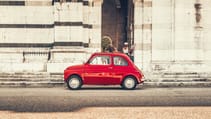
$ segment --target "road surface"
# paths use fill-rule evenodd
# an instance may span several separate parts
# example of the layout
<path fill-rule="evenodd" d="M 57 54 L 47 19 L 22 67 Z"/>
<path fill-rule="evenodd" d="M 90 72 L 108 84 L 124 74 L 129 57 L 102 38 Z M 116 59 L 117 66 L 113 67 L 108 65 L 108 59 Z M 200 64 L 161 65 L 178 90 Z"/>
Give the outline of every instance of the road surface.
<path fill-rule="evenodd" d="M 21 112 L 59 112 L 74 111 L 86 107 L 118 107 L 123 106 L 128 107 L 151 106 L 211 106 L 211 88 L 143 88 L 145 89 L 139 88 L 136 90 L 123 90 L 118 87 L 110 88 L 100 87 L 94 88 L 90 88 L 90 87 L 75 91 L 71 91 L 64 87 L 60 87 L 58 88 L 1 88 L 0 93 L 0 110 L 9 110 Z"/>

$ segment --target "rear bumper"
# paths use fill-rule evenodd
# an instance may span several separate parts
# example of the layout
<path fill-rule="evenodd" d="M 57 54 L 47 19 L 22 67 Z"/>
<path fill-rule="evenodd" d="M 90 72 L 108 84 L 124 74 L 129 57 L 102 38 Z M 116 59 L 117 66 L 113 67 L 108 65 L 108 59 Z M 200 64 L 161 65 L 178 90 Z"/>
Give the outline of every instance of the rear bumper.
<path fill-rule="evenodd" d="M 144 83 L 144 80 L 145 78 L 143 74 L 141 74 L 138 81 L 138 84 L 140 84 Z"/>
<path fill-rule="evenodd" d="M 138 81 L 138 84 L 140 84 L 144 83 L 144 79 L 142 78 L 141 77 Z"/>
<path fill-rule="evenodd" d="M 143 84 L 145 82 L 142 80 L 137 83 L 139 84 Z"/>

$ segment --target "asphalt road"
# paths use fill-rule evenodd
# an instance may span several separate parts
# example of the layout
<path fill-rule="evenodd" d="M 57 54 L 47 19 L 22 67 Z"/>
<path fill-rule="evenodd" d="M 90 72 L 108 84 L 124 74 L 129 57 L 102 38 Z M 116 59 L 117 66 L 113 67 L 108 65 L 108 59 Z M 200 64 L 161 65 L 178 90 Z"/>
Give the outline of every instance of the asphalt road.
<path fill-rule="evenodd" d="M 94 87 L 96 88 L 88 87 L 84 87 L 83 89 L 75 91 L 71 91 L 64 87 L 57 87 L 55 88 L 0 88 L 0 111 L 30 112 L 70 112 L 79 110 L 84 108 L 95 107 L 116 107 L 114 108 L 123 107 L 166 107 L 173 106 L 177 107 L 184 106 L 198 106 L 202 107 L 207 106 L 205 107 L 211 106 L 211 88 L 138 88 L 135 90 L 123 90 L 118 87 Z"/>

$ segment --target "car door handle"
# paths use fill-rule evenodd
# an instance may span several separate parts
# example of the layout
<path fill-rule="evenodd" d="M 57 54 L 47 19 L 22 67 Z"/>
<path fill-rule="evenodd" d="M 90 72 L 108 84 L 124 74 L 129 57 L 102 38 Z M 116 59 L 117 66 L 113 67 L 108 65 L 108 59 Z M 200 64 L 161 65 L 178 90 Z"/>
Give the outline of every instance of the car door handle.
<path fill-rule="evenodd" d="M 108 69 L 113 69 L 113 67 L 108 67 Z"/>

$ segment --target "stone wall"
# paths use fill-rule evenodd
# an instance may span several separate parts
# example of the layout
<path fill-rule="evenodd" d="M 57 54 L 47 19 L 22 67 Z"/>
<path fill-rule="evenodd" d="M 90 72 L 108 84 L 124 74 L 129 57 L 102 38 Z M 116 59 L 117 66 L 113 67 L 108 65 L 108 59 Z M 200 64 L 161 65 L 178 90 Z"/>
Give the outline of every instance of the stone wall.
<path fill-rule="evenodd" d="M 94 52 L 101 51 L 102 7 L 103 0 L 17 0 L 0 0 L 0 7 L 0 72 L 21 72 L 25 71 L 54 72 L 62 72 L 66 66 L 81 63 Z M 211 1 L 209 0 L 133 0 L 134 8 L 134 43 L 136 44 L 135 55 L 135 64 L 144 71 L 149 72 L 156 71 L 179 72 L 207 72 L 211 70 L 211 47 L 210 49 L 211 41 L 210 42 L 211 34 L 211 14 Z"/>
<path fill-rule="evenodd" d="M 81 63 L 89 57 L 92 52 L 100 51 L 101 43 L 101 7 L 102 1 L 100 0 L 88 1 L 84 0 L 14 0 L 6 0 L 4 1 L 0 1 L 0 52 L 0 72 L 27 72 L 27 71 L 31 72 L 35 71 L 36 72 L 62 72 L 67 66 L 75 64 Z"/>
<path fill-rule="evenodd" d="M 135 16 L 134 18 L 135 22 L 134 27 L 135 37 L 134 42 L 138 45 L 135 52 L 135 63 L 142 69 L 149 72 L 154 71 L 181 72 L 209 72 L 211 68 L 210 67 L 210 51 L 208 47 L 210 44 L 209 40 L 211 31 L 209 21 L 211 17 L 209 13 L 211 11 L 210 7 L 208 7 L 211 3 L 211 1 L 207 0 L 186 0 L 188 1 L 180 0 L 134 0 L 135 8 Z"/>

